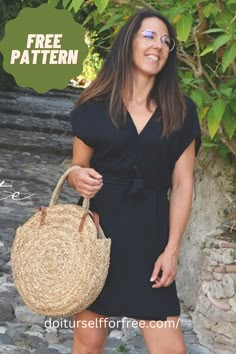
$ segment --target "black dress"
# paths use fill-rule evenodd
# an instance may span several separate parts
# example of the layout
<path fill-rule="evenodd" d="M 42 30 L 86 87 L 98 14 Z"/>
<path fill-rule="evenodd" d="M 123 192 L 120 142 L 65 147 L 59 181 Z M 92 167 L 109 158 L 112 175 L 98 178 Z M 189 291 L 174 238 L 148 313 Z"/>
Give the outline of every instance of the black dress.
<path fill-rule="evenodd" d="M 137 319 L 150 320 L 166 320 L 166 316 L 180 316 L 180 306 L 177 294 L 175 280 L 169 287 L 153 288 L 150 279 L 155 262 L 159 255 L 163 252 L 168 241 L 169 225 L 169 202 L 167 193 L 171 185 L 171 177 L 175 163 L 183 152 L 192 141 L 196 138 L 196 155 L 200 147 L 201 143 L 200 129 L 195 106 L 191 100 L 186 98 L 187 108 L 186 118 L 181 129 L 167 138 L 161 138 L 162 124 L 157 119 L 159 113 L 158 108 L 139 135 L 131 116 L 127 113 L 126 124 L 119 128 L 115 127 L 109 117 L 105 101 L 95 101 L 82 104 L 71 112 L 72 133 L 95 150 L 90 165 L 102 175 L 104 184 L 102 188 L 90 202 L 91 209 L 99 213 L 101 225 L 106 236 L 111 238 L 112 242 L 111 253 L 111 261 L 107 279 L 104 288 L 96 300 L 88 309 L 105 316 L 125 316 Z"/>

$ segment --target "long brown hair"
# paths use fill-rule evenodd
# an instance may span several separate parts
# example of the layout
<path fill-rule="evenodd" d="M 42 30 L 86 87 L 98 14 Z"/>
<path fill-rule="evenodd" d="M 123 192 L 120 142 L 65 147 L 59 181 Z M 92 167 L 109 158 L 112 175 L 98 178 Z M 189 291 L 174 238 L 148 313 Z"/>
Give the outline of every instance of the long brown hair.
<path fill-rule="evenodd" d="M 78 105 L 90 100 L 108 100 L 109 104 L 108 106 L 109 114 L 113 122 L 116 127 L 125 122 L 127 112 L 123 100 L 123 96 L 124 92 L 128 92 L 129 97 L 132 93 L 133 84 L 132 65 L 132 42 L 135 34 L 139 29 L 143 20 L 150 17 L 156 17 L 164 22 L 168 30 L 169 34 L 176 42 L 176 38 L 174 29 L 168 20 L 159 12 L 142 10 L 138 12 L 127 21 L 118 34 L 114 41 L 102 68 L 97 77 L 83 92 L 80 96 L 77 102 Z M 176 64 L 176 46 L 169 54 L 167 61 L 164 67 L 156 76 L 153 87 L 150 92 L 147 98 L 147 106 L 149 107 L 152 100 L 159 108 L 161 113 L 160 117 L 163 125 L 163 132 L 162 136 L 167 137 L 173 132 L 177 130 L 181 127 L 185 114 L 185 105 L 184 98 L 177 81 Z"/>

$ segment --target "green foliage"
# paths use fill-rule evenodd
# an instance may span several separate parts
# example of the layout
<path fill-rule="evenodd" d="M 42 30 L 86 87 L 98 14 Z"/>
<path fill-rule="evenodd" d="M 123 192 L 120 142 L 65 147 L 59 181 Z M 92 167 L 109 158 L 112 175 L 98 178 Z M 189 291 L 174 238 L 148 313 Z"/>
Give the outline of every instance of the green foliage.
<path fill-rule="evenodd" d="M 205 147 L 217 148 L 221 156 L 236 155 L 236 65 L 235 61 L 236 55 L 236 0 L 215 0 L 210 3 L 206 0 L 201 1 L 193 0 L 161 0 L 157 1 L 151 0 L 132 0 L 134 1 L 123 0 L 121 7 L 118 0 L 110 0 L 101 17 L 95 9 L 87 23 L 93 21 L 94 27 L 98 32 L 101 44 L 109 49 L 110 43 L 122 25 L 133 12 L 141 7 L 158 10 L 168 17 L 175 27 L 178 40 L 179 77 L 183 91 L 191 97 L 196 102 L 205 139 Z M 87 0 L 84 4 L 92 2 Z"/>
<path fill-rule="evenodd" d="M 98 37 L 94 44 L 98 51 L 102 48 L 108 51 L 112 40 L 123 24 L 137 9 L 144 8 L 158 10 L 168 17 L 175 27 L 178 41 L 179 77 L 183 91 L 196 102 L 204 136 L 204 144 L 206 148 L 217 148 L 221 156 L 226 156 L 232 154 L 236 157 L 236 78 L 236 65 L 235 61 L 236 55 L 236 0 L 214 0 L 210 2 L 206 0 L 199 1 L 195 0 L 135 0 L 131 2 L 127 0 L 95 0 L 77 1 L 77 9 L 72 1 L 63 1 L 67 8 L 80 14 L 93 3 L 94 7 L 84 18 L 84 25 L 97 31 Z M 79 3 L 84 4 L 79 10 Z"/>
<path fill-rule="evenodd" d="M 218 129 L 224 113 L 225 109 L 225 101 L 221 98 L 217 98 L 213 103 L 207 114 L 208 127 L 210 134 L 210 135 L 212 139 L 215 135 Z"/>
<path fill-rule="evenodd" d="M 85 41 L 89 48 L 89 52 L 86 58 L 83 63 L 83 69 L 82 73 L 78 76 L 79 85 L 85 87 L 87 86 L 95 79 L 98 72 L 101 68 L 103 61 L 97 52 L 94 51 L 94 43 L 97 37 L 96 31 L 91 33 L 87 33 L 87 35 Z"/>
<path fill-rule="evenodd" d="M 88 1 L 82 0 L 51 0 L 55 2 L 55 6 L 59 5 L 66 9 L 75 13 L 78 12 L 79 8 L 80 10 L 83 4 L 87 2 L 88 3 L 92 1 L 86 0 Z M 95 4 L 98 12 L 101 13 L 105 10 L 109 2 L 109 0 L 95 0 L 93 1 Z"/>
<path fill-rule="evenodd" d="M 116 351 L 119 352 L 125 352 L 125 353 L 129 352 L 129 349 L 124 345 L 120 345 L 117 349 L 116 347 Z"/>
<path fill-rule="evenodd" d="M 178 39 L 184 42 L 188 40 L 191 31 L 193 18 L 191 14 L 182 14 L 184 15 L 180 15 L 177 21 L 176 26 L 178 37 Z"/>
<path fill-rule="evenodd" d="M 104 11 L 108 4 L 109 0 L 94 0 L 100 14 L 101 13 Z"/>

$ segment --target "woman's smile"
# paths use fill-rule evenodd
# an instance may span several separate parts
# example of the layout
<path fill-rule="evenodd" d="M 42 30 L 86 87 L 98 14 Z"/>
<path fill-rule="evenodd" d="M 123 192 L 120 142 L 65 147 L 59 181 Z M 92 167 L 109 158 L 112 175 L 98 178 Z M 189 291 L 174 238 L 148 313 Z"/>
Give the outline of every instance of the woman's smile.
<path fill-rule="evenodd" d="M 145 74 L 149 76 L 158 74 L 162 69 L 166 63 L 169 54 L 168 47 L 166 47 L 165 42 L 163 44 L 163 38 L 168 38 L 169 35 L 168 30 L 164 22 L 157 18 L 153 17 L 143 20 L 140 28 L 138 32 L 137 32 L 133 41 L 132 49 L 133 59 L 133 67 L 136 74 L 139 72 Z M 147 37 L 147 31 L 151 35 Z M 140 60 L 140 58 L 144 58 L 144 60 Z"/>

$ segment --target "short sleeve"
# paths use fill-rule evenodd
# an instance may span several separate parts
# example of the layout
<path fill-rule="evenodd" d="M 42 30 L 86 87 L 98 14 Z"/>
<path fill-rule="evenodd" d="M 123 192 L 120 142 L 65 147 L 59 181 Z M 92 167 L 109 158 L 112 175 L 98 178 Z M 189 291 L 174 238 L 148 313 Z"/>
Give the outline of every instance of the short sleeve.
<path fill-rule="evenodd" d="M 172 151 L 174 155 L 174 160 L 177 161 L 182 154 L 189 145 L 195 138 L 195 154 L 197 157 L 201 144 L 201 131 L 197 112 L 195 103 L 189 98 L 186 98 L 186 115 L 182 126 L 180 130 L 176 133 L 175 138 L 173 142 L 174 146 L 172 146 Z"/>
<path fill-rule="evenodd" d="M 82 140 L 85 144 L 93 148 L 94 148 L 95 142 L 95 134 L 93 122 L 93 117 L 94 113 L 93 113 L 91 108 L 88 103 L 84 103 L 79 106 L 76 106 L 70 113 L 70 120 L 72 128 L 72 135 L 77 137 Z"/>

